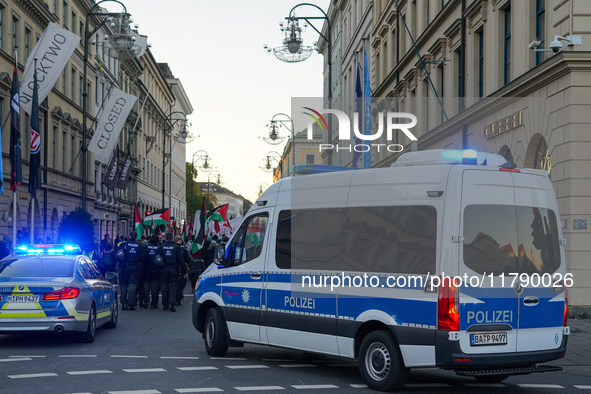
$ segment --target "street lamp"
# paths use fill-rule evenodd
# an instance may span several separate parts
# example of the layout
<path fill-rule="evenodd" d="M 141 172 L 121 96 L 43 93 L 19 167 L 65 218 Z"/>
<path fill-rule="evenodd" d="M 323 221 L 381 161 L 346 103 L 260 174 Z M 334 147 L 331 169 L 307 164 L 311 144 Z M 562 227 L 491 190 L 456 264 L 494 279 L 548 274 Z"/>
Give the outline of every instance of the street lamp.
<path fill-rule="evenodd" d="M 166 180 L 165 175 L 166 159 L 171 157 L 173 144 L 171 143 L 170 153 L 166 153 L 166 136 L 174 127 L 178 122 L 182 125 L 181 129 L 184 129 L 186 133 L 186 125 L 187 121 L 186 114 L 180 111 L 176 111 L 172 112 L 172 105 L 171 107 L 171 112 L 166 119 L 167 123 L 165 123 L 164 128 L 163 148 L 162 175 L 162 209 L 166 208 L 165 207 L 165 190 Z M 177 118 L 173 120 L 173 115 L 176 115 L 179 114 L 183 116 L 182 118 Z M 185 133 L 185 139 L 189 135 Z"/>
<path fill-rule="evenodd" d="M 264 182 L 259 185 L 259 193 L 258 191 L 259 197 L 263 194 L 264 191 L 263 190 L 263 185 L 266 185 L 267 188 L 270 186 L 266 183 Z"/>
<path fill-rule="evenodd" d="M 212 174 L 216 173 L 218 176 L 218 184 L 220 184 L 221 179 L 221 173 L 217 170 L 212 170 L 208 175 L 208 185 L 207 190 L 208 196 L 209 198 L 210 190 L 210 178 Z M 209 202 L 209 199 L 205 201 Z"/>
<path fill-rule="evenodd" d="M 82 130 L 83 138 L 81 150 L 82 154 L 82 209 L 86 211 L 87 185 L 87 129 L 86 125 L 87 119 L 87 72 L 89 49 L 89 39 L 104 25 L 108 22 L 111 22 L 111 27 L 115 32 L 109 42 L 109 49 L 112 57 L 124 56 L 137 57 L 144 49 L 135 43 L 136 39 L 132 34 L 129 24 L 131 23 L 130 15 L 123 3 L 117 0 L 102 0 L 93 5 L 86 14 L 86 18 L 85 29 L 83 39 L 84 50 L 83 61 L 83 87 Z M 123 13 L 94 12 L 98 6 L 106 2 L 114 2 L 120 4 L 123 8 Z M 89 31 L 89 17 L 103 17 L 99 24 L 91 31 Z"/>
<path fill-rule="evenodd" d="M 190 213 L 193 220 L 194 218 L 193 204 L 194 186 L 194 181 L 193 172 L 195 164 L 196 157 L 197 155 L 197 161 L 203 159 L 204 163 L 202 167 L 206 172 L 211 171 L 209 161 L 209 156 L 207 152 L 203 150 L 199 150 L 193 154 L 192 158 L 191 171 L 191 206 L 190 204 L 191 209 Z"/>
<path fill-rule="evenodd" d="M 331 25 L 330 20 L 327 14 L 319 7 L 310 3 L 302 3 L 293 7 L 290 12 L 288 17 L 286 17 L 287 23 L 286 27 L 280 22 L 281 31 L 284 31 L 285 37 L 283 41 L 284 46 L 275 48 L 269 48 L 266 44 L 264 47 L 267 52 L 274 55 L 280 60 L 291 63 L 303 61 L 309 58 L 313 50 L 317 48 L 315 43 L 314 47 L 307 47 L 302 45 L 301 31 L 298 22 L 301 19 L 311 26 L 327 43 L 328 53 L 328 94 L 327 94 L 329 109 L 331 108 L 332 102 L 332 56 Z M 300 6 L 311 6 L 321 11 L 324 16 L 316 17 L 304 17 L 296 16 L 294 11 Z M 327 22 L 328 31 L 326 36 L 322 34 L 321 30 L 317 29 L 311 21 L 321 19 Z M 308 27 L 305 23 L 304 27 Z"/>
<path fill-rule="evenodd" d="M 264 160 L 264 166 L 259 168 L 265 172 L 272 172 L 273 169 L 272 160 L 274 160 L 278 163 L 280 163 L 281 156 L 282 155 L 275 151 L 270 151 L 267 155 Z"/>
<path fill-rule="evenodd" d="M 276 113 L 272 118 L 270 122 L 271 132 L 269 137 L 272 141 L 274 136 L 277 136 L 277 123 L 280 127 L 284 127 L 291 133 L 292 139 L 292 146 L 293 164 L 295 167 L 296 163 L 295 138 L 294 127 L 293 121 L 290 116 L 284 113 Z M 290 127 L 285 123 L 290 121 Z M 280 119 L 276 119 L 277 116 Z M 285 117 L 283 119 L 280 117 Z"/>

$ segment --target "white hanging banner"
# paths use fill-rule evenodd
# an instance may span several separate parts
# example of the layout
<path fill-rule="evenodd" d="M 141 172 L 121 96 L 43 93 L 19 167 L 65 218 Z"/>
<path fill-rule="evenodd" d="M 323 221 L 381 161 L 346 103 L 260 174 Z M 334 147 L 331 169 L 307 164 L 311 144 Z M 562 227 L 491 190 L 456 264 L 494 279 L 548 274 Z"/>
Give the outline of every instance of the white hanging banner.
<path fill-rule="evenodd" d="M 137 97 L 126 93 L 117 88 L 114 88 L 101 116 L 96 125 L 96 129 L 87 149 L 95 154 L 95 159 L 100 161 L 106 164 L 114 148 L 118 141 L 120 133 L 126 120 L 136 101 Z"/>
<path fill-rule="evenodd" d="M 51 22 L 50 22 L 42 35 L 33 49 L 27 60 L 20 87 L 20 106 L 29 114 L 31 114 L 34 83 L 34 60 L 37 59 L 38 99 L 40 104 L 48 96 L 76 48 L 80 40 L 79 36 Z"/>

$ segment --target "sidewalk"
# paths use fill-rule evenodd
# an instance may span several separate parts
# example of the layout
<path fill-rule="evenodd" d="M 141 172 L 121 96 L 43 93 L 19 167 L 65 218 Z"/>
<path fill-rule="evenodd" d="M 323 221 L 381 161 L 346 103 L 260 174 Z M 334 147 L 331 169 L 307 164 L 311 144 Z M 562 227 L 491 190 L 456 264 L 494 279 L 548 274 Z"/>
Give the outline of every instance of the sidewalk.
<path fill-rule="evenodd" d="M 547 363 L 564 367 L 563 373 L 581 376 L 591 377 L 591 319 L 569 319 L 568 321 L 571 331 L 568 341 L 566 354 L 564 358 Z"/>

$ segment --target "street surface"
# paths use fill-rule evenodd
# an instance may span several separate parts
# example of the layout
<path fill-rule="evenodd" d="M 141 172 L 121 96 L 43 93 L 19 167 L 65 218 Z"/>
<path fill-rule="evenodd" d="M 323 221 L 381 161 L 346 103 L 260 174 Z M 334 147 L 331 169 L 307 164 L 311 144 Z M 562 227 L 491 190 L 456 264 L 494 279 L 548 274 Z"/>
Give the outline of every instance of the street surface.
<path fill-rule="evenodd" d="M 140 308 L 135 311 L 120 311 L 119 326 L 113 330 L 99 328 L 94 344 L 81 344 L 64 335 L 34 334 L 0 335 L 0 393 L 49 394 L 80 393 L 131 393 L 135 394 L 164 393 L 250 392 L 315 393 L 331 392 L 348 393 L 369 393 L 358 372 L 357 363 L 350 360 L 248 344 L 243 348 L 231 348 L 225 358 L 211 358 L 205 351 L 202 339 L 191 323 L 191 297 L 187 294 L 182 305 L 173 313 L 161 310 Z M 566 358 L 555 363 L 565 367 L 565 371 L 511 377 L 501 384 L 478 384 L 474 379 L 456 376 L 454 372 L 433 369 L 412 371 L 403 393 L 516 393 L 533 394 L 544 393 L 591 392 L 591 320 L 573 321 L 569 322 L 573 330 Z"/>

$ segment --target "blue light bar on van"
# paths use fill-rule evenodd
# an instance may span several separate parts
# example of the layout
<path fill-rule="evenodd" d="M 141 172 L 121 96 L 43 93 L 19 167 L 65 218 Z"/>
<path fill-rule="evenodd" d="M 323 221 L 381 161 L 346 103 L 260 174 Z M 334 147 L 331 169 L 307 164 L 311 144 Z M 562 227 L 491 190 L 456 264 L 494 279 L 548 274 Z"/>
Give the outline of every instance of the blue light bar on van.
<path fill-rule="evenodd" d="M 358 170 L 358 168 L 347 167 L 333 166 L 324 165 L 306 164 L 300 165 L 295 165 L 291 167 L 290 172 L 295 175 L 303 175 L 325 173 L 343 171 L 354 170 Z"/>
<path fill-rule="evenodd" d="M 81 248 L 77 245 L 67 244 L 33 244 L 31 245 L 20 245 L 15 248 L 15 254 L 20 255 L 26 254 L 27 255 L 36 255 L 40 254 L 45 255 L 71 255 L 82 254 Z"/>
<path fill-rule="evenodd" d="M 454 163 L 463 164 L 477 164 L 478 152 L 473 149 L 467 149 L 465 150 L 442 150 L 441 155 L 442 159 L 446 159 L 446 161 Z"/>

